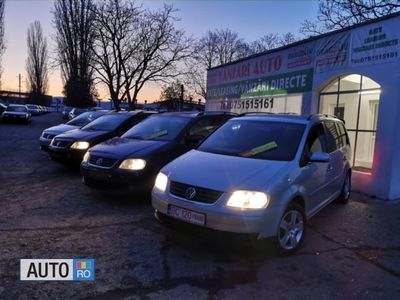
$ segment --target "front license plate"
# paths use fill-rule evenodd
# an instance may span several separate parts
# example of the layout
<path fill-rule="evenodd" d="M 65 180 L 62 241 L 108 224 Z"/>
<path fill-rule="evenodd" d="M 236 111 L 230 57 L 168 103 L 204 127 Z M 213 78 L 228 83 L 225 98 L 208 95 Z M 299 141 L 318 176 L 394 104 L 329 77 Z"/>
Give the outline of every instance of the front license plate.
<path fill-rule="evenodd" d="M 168 205 L 168 209 L 167 214 L 170 216 L 193 224 L 205 226 L 206 215 L 201 213 L 199 213 L 172 205 Z"/>

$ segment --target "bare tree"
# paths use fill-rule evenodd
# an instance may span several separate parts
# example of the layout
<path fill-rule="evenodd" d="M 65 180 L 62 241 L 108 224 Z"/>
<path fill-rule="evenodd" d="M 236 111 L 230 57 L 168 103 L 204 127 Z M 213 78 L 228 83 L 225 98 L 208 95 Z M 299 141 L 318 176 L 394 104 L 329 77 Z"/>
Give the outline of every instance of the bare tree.
<path fill-rule="evenodd" d="M 160 11 L 145 11 L 141 14 L 141 18 L 137 32 L 131 46 L 135 48 L 132 59 L 127 63 L 123 65 L 123 73 L 125 77 L 125 92 L 130 108 L 134 108 L 137 97 L 144 85 L 149 82 L 167 82 L 172 78 L 176 78 L 184 73 L 180 65 L 192 55 L 191 38 L 186 37 L 184 31 L 175 28 L 174 23 L 177 19 L 174 16 L 174 10 L 172 6 L 165 5 Z"/>
<path fill-rule="evenodd" d="M 1 58 L 4 53 L 6 48 L 4 38 L 5 29 L 4 28 L 4 16 L 5 4 L 5 0 L 0 0 L 0 89 L 1 87 L 1 76 L 3 71 L 2 67 Z"/>
<path fill-rule="evenodd" d="M 280 43 L 279 45 L 280 40 L 279 35 L 276 33 L 271 33 L 266 35 L 265 35 L 260 38 L 256 40 L 251 44 L 252 52 L 254 53 L 258 53 L 273 49 L 279 47 Z"/>
<path fill-rule="evenodd" d="M 229 29 L 220 29 L 213 31 L 209 31 L 199 39 L 194 48 L 194 53 L 191 60 L 190 67 L 190 86 L 194 89 L 195 93 L 204 98 L 206 97 L 206 70 L 221 64 L 229 63 L 233 61 L 247 56 L 252 54 L 252 49 L 237 33 Z"/>
<path fill-rule="evenodd" d="M 256 40 L 250 45 L 252 55 L 253 54 L 258 53 L 266 51 L 283 46 L 293 43 L 298 40 L 293 33 L 289 32 L 288 33 L 282 34 L 272 33 L 265 35 L 260 38 Z"/>
<path fill-rule="evenodd" d="M 93 67 L 92 69 L 93 50 L 92 46 L 94 42 L 95 32 L 94 4 L 92 0 L 55 0 L 53 14 L 53 20 L 56 31 L 55 40 L 56 42 L 58 55 L 57 60 L 61 68 L 64 84 L 64 92 L 68 105 L 80 107 L 85 107 L 93 105 L 93 98 L 95 95 L 95 90 L 93 82 Z"/>
<path fill-rule="evenodd" d="M 201 37 L 195 46 L 195 51 L 196 59 L 200 64 L 206 68 L 210 68 L 218 64 L 217 53 L 218 41 L 218 37 L 217 33 L 212 31 L 208 31 L 205 35 Z"/>
<path fill-rule="evenodd" d="M 182 100 L 186 100 L 193 99 L 193 94 L 188 90 L 183 88 L 184 84 L 178 80 L 175 81 L 169 84 L 164 85 L 161 92 L 160 96 L 160 100 Z M 183 99 L 182 98 L 182 88 L 183 90 Z"/>
<path fill-rule="evenodd" d="M 27 78 L 30 97 L 34 103 L 40 104 L 44 104 L 44 96 L 46 93 L 48 85 L 48 60 L 47 41 L 43 34 L 41 25 L 39 21 L 36 21 L 30 25 L 27 31 L 27 47 L 28 55 L 26 63 Z"/>
<path fill-rule="evenodd" d="M 279 45 L 282 46 L 288 45 L 293 43 L 299 40 L 293 33 L 289 32 L 288 33 L 282 34 L 280 38 L 279 39 Z"/>
<path fill-rule="evenodd" d="M 307 36 L 311 36 L 316 35 L 330 31 L 340 29 L 369 20 L 384 16 L 396 12 L 400 10 L 400 0 L 320 0 L 319 7 L 319 13 L 316 21 L 305 20 L 302 24 L 300 30 L 301 33 Z"/>
<path fill-rule="evenodd" d="M 227 28 L 228 29 L 216 30 L 217 39 L 216 48 L 216 52 L 219 64 L 225 64 L 246 56 L 246 51 L 242 51 L 247 48 L 243 39 L 239 37 L 238 33 L 235 32 Z"/>
<path fill-rule="evenodd" d="M 141 12 L 134 2 L 128 2 L 120 0 L 108 0 L 98 3 L 96 9 L 96 17 L 95 22 L 96 32 L 96 36 L 94 44 L 94 52 L 93 66 L 96 71 L 97 78 L 107 86 L 112 101 L 116 109 L 119 110 L 119 104 L 126 95 L 125 84 L 126 86 L 126 80 L 124 71 L 125 65 L 129 64 L 133 57 L 133 54 L 137 51 L 141 41 L 136 41 L 140 21 L 139 16 Z"/>

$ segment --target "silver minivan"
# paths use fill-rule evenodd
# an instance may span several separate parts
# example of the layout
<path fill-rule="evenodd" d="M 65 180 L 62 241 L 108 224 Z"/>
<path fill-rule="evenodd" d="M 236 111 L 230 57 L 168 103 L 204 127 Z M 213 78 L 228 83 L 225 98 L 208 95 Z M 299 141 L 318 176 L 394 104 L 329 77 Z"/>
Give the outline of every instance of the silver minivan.
<path fill-rule="evenodd" d="M 304 238 L 307 220 L 332 201 L 348 202 L 351 188 L 351 151 L 348 135 L 343 121 L 333 116 L 323 115 L 313 115 L 309 117 L 289 115 L 257 114 L 248 114 L 230 120 L 211 135 L 195 149 L 181 156 L 164 167 L 158 175 L 152 193 L 152 204 L 157 217 L 169 217 L 201 226 L 223 231 L 241 233 L 256 233 L 259 239 L 273 237 L 279 249 L 286 253 L 294 252 L 299 248 Z"/>

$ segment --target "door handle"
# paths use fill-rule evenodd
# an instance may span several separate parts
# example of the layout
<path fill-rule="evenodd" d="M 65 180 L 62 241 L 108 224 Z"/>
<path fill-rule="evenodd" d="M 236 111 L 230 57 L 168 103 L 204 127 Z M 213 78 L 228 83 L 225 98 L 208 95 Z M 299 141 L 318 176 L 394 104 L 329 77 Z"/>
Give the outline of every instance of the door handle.
<path fill-rule="evenodd" d="M 329 164 L 327 170 L 329 171 L 333 171 L 333 167 L 332 164 Z"/>

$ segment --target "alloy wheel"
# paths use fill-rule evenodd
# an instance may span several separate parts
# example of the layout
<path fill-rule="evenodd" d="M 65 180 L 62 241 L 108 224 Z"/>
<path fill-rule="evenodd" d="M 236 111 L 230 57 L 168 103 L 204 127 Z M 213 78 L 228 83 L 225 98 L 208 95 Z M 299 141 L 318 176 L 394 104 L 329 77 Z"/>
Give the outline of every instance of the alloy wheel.
<path fill-rule="evenodd" d="M 304 231 L 304 220 L 303 216 L 299 211 L 295 210 L 287 210 L 281 220 L 280 224 L 279 233 L 279 242 L 281 247 L 285 250 L 293 250 L 298 246 L 301 241 Z"/>

